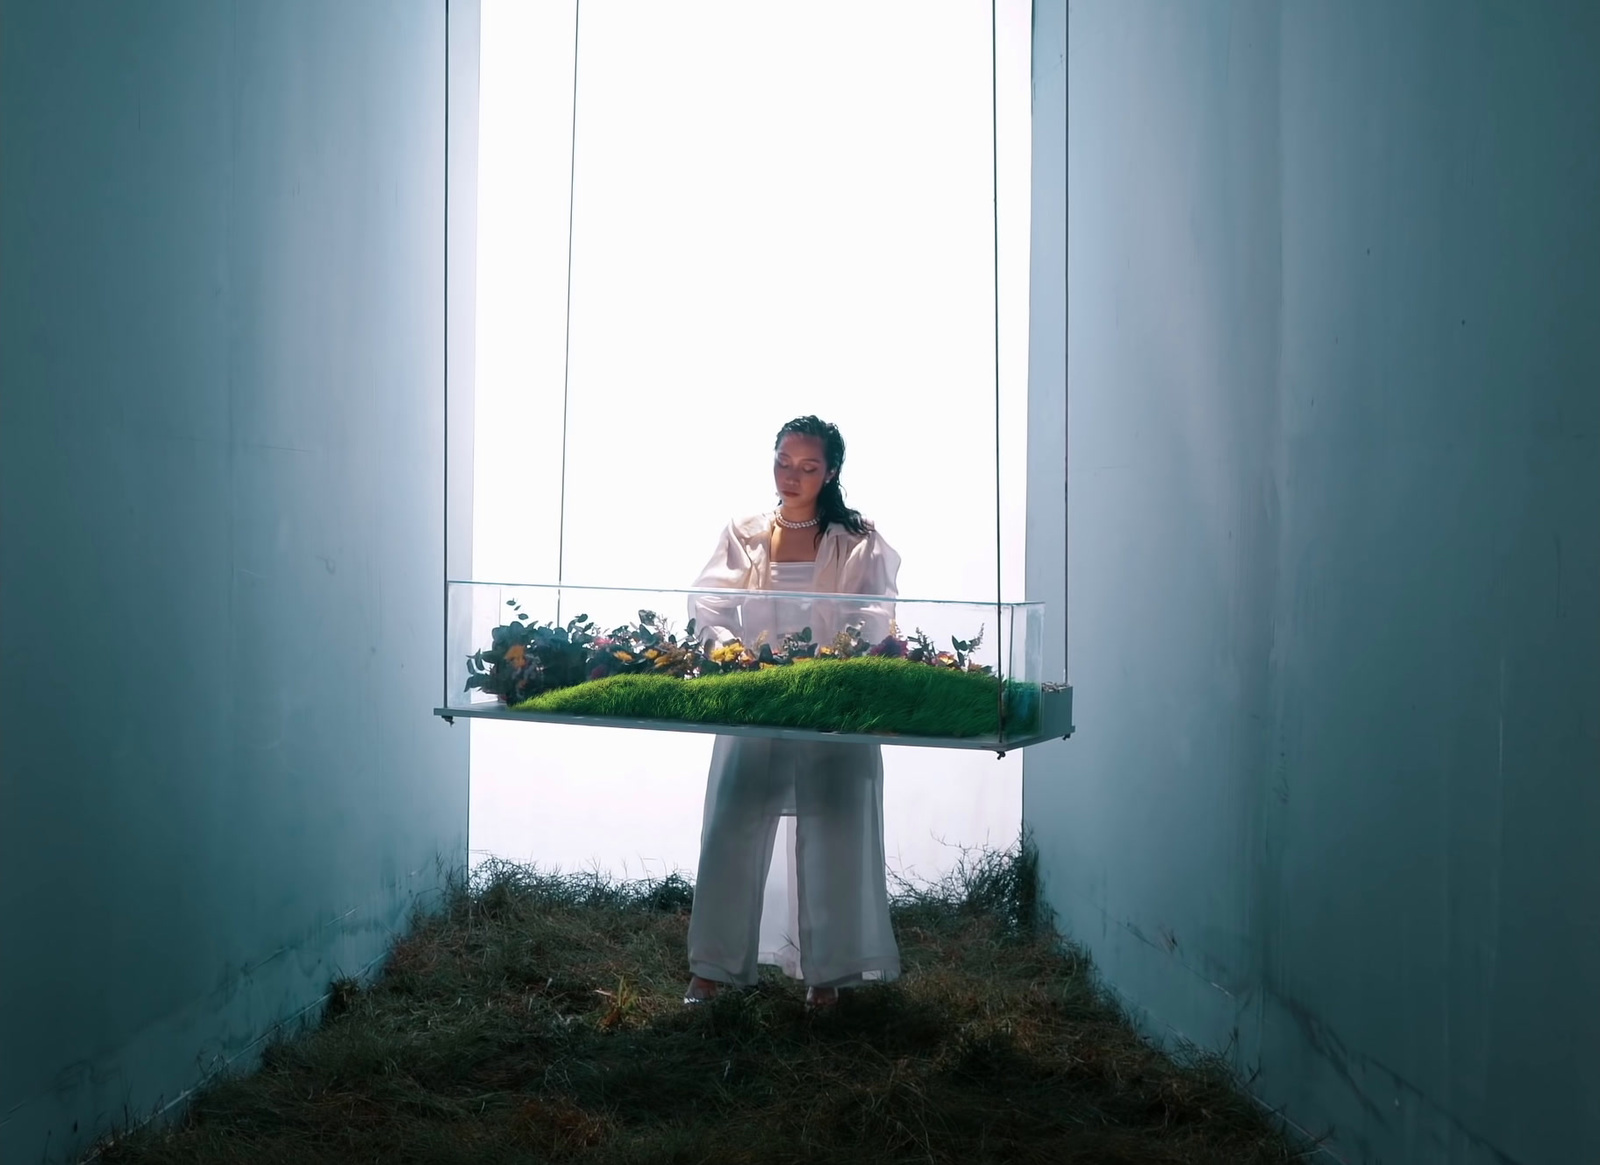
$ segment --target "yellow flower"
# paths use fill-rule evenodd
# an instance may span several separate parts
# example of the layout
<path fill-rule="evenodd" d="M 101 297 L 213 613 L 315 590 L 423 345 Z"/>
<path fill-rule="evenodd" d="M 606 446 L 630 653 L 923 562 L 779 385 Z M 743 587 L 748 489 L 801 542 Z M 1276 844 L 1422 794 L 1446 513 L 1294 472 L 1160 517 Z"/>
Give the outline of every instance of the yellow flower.
<path fill-rule="evenodd" d="M 658 649 L 652 648 L 643 653 L 646 659 L 655 659 L 661 654 Z"/>
<path fill-rule="evenodd" d="M 823 646 L 818 649 L 818 654 L 821 656 L 833 656 L 835 653 L 835 649 L 830 646 Z"/>
<path fill-rule="evenodd" d="M 505 656 L 505 661 L 510 667 L 519 668 L 525 665 L 526 661 L 525 645 L 516 644 L 507 649 Z"/>
<path fill-rule="evenodd" d="M 633 662 L 634 657 L 629 653 L 625 651 L 618 651 L 613 653 L 615 658 L 624 663 L 629 663 Z"/>

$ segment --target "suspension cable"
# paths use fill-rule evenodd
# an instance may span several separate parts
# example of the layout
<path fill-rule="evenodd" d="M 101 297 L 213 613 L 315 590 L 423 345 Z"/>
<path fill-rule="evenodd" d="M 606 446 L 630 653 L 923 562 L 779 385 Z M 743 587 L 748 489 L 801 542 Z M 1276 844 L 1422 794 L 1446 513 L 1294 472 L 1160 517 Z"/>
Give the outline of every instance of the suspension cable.
<path fill-rule="evenodd" d="M 449 454 L 450 376 L 449 328 L 450 306 L 449 274 L 450 270 L 450 223 L 449 202 L 450 178 L 450 0 L 444 0 L 444 179 L 443 188 L 444 234 L 442 362 L 443 368 L 443 503 L 442 511 L 443 637 L 442 695 L 440 708 L 448 708 L 450 697 L 450 543 L 449 538 L 450 516 L 449 496 L 450 472 Z"/>
<path fill-rule="evenodd" d="M 559 497 L 557 589 L 556 624 L 561 625 L 561 603 L 563 595 L 566 503 L 570 368 L 571 307 L 574 214 L 575 202 L 575 164 L 581 0 L 574 0 L 573 70 L 569 158 L 569 190 L 563 379 L 560 480 Z"/>
<path fill-rule="evenodd" d="M 1005 730 L 1006 640 L 1003 633 L 1002 537 L 1001 468 L 1000 293 L 1000 273 L 998 179 L 997 0 L 991 0 L 991 135 L 994 346 L 995 490 L 995 541 L 996 617 L 995 640 L 997 647 L 997 737 L 1003 746 Z"/>

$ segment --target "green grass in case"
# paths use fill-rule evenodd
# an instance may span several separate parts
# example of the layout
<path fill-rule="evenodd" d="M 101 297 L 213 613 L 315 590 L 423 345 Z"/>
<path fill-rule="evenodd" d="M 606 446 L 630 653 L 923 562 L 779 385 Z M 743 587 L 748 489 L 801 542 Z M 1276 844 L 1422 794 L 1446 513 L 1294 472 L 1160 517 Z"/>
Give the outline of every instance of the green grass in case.
<path fill-rule="evenodd" d="M 934 667 L 898 659 L 866 657 L 847 660 L 803 660 L 781 667 L 687 679 L 648 675 L 620 675 L 552 691 L 513 706 L 518 711 L 619 718 L 660 719 L 699 723 L 788 727 L 834 732 L 958 738 L 992 736 L 996 731 L 998 682 L 993 676 Z M 1037 700 L 1022 685 L 1011 685 L 1013 733 L 1030 731 L 1037 714 Z"/>

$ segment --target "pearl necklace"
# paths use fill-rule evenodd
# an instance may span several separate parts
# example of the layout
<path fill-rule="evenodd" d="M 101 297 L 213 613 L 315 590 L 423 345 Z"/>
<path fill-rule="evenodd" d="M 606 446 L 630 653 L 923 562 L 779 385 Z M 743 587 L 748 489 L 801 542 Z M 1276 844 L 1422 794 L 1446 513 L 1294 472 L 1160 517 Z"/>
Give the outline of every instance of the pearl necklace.
<path fill-rule="evenodd" d="M 814 517 L 809 520 L 801 522 L 795 522 L 785 519 L 780 511 L 775 512 L 775 520 L 782 528 L 794 530 L 808 528 L 818 524 L 820 517 Z"/>

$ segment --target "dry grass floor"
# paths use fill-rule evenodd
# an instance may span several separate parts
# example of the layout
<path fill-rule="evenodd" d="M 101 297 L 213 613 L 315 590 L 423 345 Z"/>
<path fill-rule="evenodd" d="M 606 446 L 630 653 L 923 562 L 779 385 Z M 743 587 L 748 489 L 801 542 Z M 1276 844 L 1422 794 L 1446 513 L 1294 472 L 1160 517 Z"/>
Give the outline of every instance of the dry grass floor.
<path fill-rule="evenodd" d="M 1267 1165 L 1301 1157 L 1216 1063 L 1192 1055 L 1177 1063 L 1144 1043 L 1094 986 L 1086 959 L 1034 925 L 1033 864 L 1015 852 L 980 855 L 940 888 L 900 893 L 894 913 L 906 973 L 898 983 L 848 993 L 834 1014 L 808 1015 L 800 986 L 774 975 L 754 990 L 693 1009 L 682 1006 L 689 885 L 677 878 L 621 886 L 593 876 L 557 876 L 502 863 L 482 867 L 437 916 L 420 916 L 374 985 L 339 982 L 320 1026 L 271 1046 L 258 1072 L 208 1085 L 177 1125 L 135 1131 L 100 1147 L 102 1164 L 207 1163 L 294 1165 L 355 1162 L 495 1165 L 576 1160 L 595 1164 L 993 1162 Z"/>

